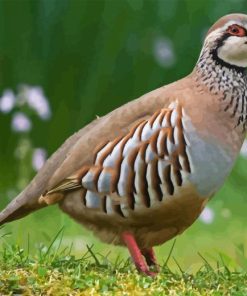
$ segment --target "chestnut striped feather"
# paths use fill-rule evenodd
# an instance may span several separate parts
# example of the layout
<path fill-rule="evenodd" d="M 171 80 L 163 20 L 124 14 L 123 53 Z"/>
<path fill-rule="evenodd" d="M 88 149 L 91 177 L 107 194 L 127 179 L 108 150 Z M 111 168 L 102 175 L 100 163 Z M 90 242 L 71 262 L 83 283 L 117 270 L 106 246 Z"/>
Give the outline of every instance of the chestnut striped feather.
<path fill-rule="evenodd" d="M 114 214 L 124 217 L 128 217 L 128 211 L 137 211 L 142 208 L 149 208 L 162 201 L 168 196 L 173 196 L 178 188 L 182 186 L 186 175 L 191 172 L 189 159 L 186 148 L 187 144 L 185 139 L 182 121 L 182 108 L 178 105 L 171 109 L 162 109 L 146 120 L 140 122 L 131 129 L 129 133 L 124 136 L 108 142 L 100 149 L 96 149 L 95 158 L 94 169 L 88 168 L 80 174 L 82 185 L 86 190 L 95 189 L 101 197 L 101 205 L 100 209 L 107 214 Z M 115 196 L 119 196 L 119 201 L 116 205 L 111 200 Z M 94 184 L 85 182 L 90 176 L 91 180 Z M 91 176 L 93 171 L 95 176 Z"/>

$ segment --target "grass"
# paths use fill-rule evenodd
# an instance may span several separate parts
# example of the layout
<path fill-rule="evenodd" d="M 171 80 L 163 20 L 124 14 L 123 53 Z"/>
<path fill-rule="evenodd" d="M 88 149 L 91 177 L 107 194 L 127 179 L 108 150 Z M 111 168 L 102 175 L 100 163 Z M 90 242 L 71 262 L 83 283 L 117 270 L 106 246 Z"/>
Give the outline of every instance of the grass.
<path fill-rule="evenodd" d="M 37 249 L 35 254 L 31 255 L 28 248 L 25 250 L 16 245 L 8 244 L 3 236 L 4 243 L 0 253 L 0 295 L 101 295 L 239 295 L 247 295 L 247 274 L 245 268 L 238 266 L 233 269 L 229 263 L 229 259 L 227 255 L 221 253 L 213 266 L 203 255 L 199 254 L 201 261 L 201 266 L 194 274 L 182 269 L 178 261 L 172 254 L 174 242 L 166 259 L 162 265 L 159 275 L 155 278 L 148 277 L 138 274 L 129 259 L 124 259 L 119 256 L 112 261 L 109 258 L 109 253 L 105 255 L 95 252 L 93 246 L 87 246 L 87 250 L 81 258 L 77 258 L 71 253 L 72 248 L 62 248 L 62 242 L 64 229 L 61 229 L 48 246 L 40 245 Z M 239 256 L 242 256 L 242 261 L 247 263 L 247 259 L 244 256 L 244 250 L 239 247 Z M 178 266 L 175 270 L 169 267 L 169 263 L 173 261 Z"/>

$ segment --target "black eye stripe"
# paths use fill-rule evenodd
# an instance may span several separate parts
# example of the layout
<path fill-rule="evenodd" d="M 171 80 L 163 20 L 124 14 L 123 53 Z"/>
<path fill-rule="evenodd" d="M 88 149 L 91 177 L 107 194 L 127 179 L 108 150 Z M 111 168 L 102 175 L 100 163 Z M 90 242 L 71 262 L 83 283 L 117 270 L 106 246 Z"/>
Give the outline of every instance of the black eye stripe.
<path fill-rule="evenodd" d="M 218 49 L 222 46 L 224 45 L 225 40 L 232 36 L 234 36 L 233 35 L 227 32 L 220 37 L 222 38 L 220 38 L 216 41 L 216 45 L 214 49 L 212 49 L 210 53 L 211 53 L 213 60 L 215 60 L 217 65 L 218 64 L 219 64 L 223 66 L 228 68 L 233 69 L 238 72 L 240 73 L 244 73 L 245 72 L 245 68 L 230 64 L 226 62 L 219 58 L 218 53 Z M 237 35 L 236 37 L 238 37 Z"/>
<path fill-rule="evenodd" d="M 225 40 L 229 38 L 230 37 L 234 36 L 234 35 L 231 34 L 227 32 L 225 32 L 222 37 L 217 40 L 217 44 L 216 49 L 217 49 L 223 45 Z M 245 32 L 245 36 L 242 37 L 247 37 L 247 30 L 244 28 L 243 28 Z M 243 38 L 240 36 L 235 36 L 236 37 Z"/>
<path fill-rule="evenodd" d="M 230 33 L 226 32 L 222 37 L 218 39 L 216 45 L 216 49 L 217 49 L 222 46 L 223 46 L 225 40 L 232 36 Z"/>
<path fill-rule="evenodd" d="M 234 69 L 236 71 L 240 73 L 244 73 L 246 68 L 230 64 L 219 58 L 218 53 L 218 49 L 224 45 L 225 41 L 226 40 L 230 37 L 235 36 L 233 35 L 235 34 L 231 34 L 227 31 L 223 33 L 220 38 L 217 39 L 215 43 L 215 47 L 211 49 L 210 53 L 213 59 L 216 63 L 216 64 L 220 64 L 220 65 L 230 69 Z M 240 26 L 244 31 L 245 32 L 245 36 L 242 37 L 247 37 L 247 29 L 241 26 Z M 239 36 L 235 35 L 237 37 L 241 38 L 241 36 Z M 227 30 L 231 27 L 229 26 L 228 26 Z"/>

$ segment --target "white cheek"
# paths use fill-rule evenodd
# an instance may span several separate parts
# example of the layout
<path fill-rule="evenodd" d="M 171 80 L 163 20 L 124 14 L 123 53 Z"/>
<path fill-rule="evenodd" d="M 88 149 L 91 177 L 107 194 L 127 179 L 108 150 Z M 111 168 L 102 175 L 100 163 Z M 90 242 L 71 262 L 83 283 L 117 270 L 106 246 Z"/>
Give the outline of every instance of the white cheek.
<path fill-rule="evenodd" d="M 232 36 L 227 39 L 226 39 L 224 43 L 218 50 L 218 57 L 229 64 L 241 67 L 247 67 L 247 44 L 245 44 L 245 42 L 247 43 L 247 37 L 240 37 Z"/>

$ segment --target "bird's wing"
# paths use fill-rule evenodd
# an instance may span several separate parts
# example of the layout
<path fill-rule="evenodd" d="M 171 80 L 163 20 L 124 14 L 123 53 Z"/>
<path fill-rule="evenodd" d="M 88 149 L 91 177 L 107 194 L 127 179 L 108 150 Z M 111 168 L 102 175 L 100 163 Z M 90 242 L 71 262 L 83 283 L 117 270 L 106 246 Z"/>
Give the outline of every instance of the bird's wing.
<path fill-rule="evenodd" d="M 138 99 L 130 102 L 113 111 L 105 116 L 95 120 L 92 129 L 90 126 L 82 129 L 79 133 L 79 138 L 66 153 L 66 156 L 62 155 L 63 161 L 50 176 L 50 179 L 47 185 L 47 189 L 50 190 L 67 177 L 73 174 L 77 170 L 78 170 L 83 166 L 93 162 L 93 155 L 92 150 L 100 143 L 113 140 L 117 137 L 126 135 L 128 133 L 132 126 L 144 119 L 148 118 L 158 110 L 169 105 L 171 98 L 166 95 L 166 88 L 162 87 L 145 95 Z"/>
<path fill-rule="evenodd" d="M 8 205 L 0 214 L 0 225 L 13 220 L 18 219 L 28 214 L 33 211 L 45 206 L 45 203 L 39 203 L 39 198 L 46 190 L 50 190 L 62 181 L 86 164 L 92 162 L 92 149 L 100 142 L 104 139 L 112 140 L 118 135 L 123 135 L 127 133 L 130 125 L 140 120 L 149 117 L 157 108 L 168 105 L 170 99 L 167 99 L 167 87 L 161 87 L 113 111 L 107 115 L 95 120 L 91 123 L 67 139 L 65 143 L 50 157 L 42 168 L 26 188 L 14 199 Z"/>
<path fill-rule="evenodd" d="M 49 204 L 49 196 L 53 196 L 57 194 L 81 188 L 83 189 L 83 201 L 86 207 L 97 207 L 103 209 L 107 212 L 112 212 L 114 207 L 124 215 L 128 212 L 128 208 L 149 207 L 156 202 L 161 201 L 165 195 L 173 195 L 177 188 L 182 186 L 184 175 L 190 173 L 190 166 L 189 159 L 186 152 L 186 141 L 183 133 L 182 114 L 182 107 L 178 103 L 168 108 L 163 108 L 157 111 L 147 119 L 141 120 L 125 134 L 108 141 L 103 142 L 92 151 L 93 158 L 92 162 L 85 165 L 68 177 L 46 192 L 46 200 Z"/>

